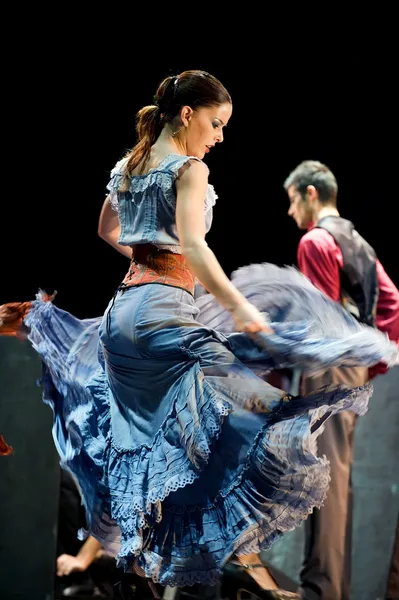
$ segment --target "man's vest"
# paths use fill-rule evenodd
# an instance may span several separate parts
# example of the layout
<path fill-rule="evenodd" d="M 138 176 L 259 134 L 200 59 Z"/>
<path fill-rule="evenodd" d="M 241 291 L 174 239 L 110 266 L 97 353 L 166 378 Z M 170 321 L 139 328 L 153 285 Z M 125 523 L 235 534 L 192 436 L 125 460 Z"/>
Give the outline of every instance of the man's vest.
<path fill-rule="evenodd" d="M 351 222 L 338 216 L 326 216 L 317 223 L 317 227 L 324 229 L 332 235 L 340 249 L 343 257 L 343 266 L 340 270 L 341 302 L 346 309 L 361 322 L 374 327 L 376 326 L 375 320 L 377 303 L 379 290 L 376 266 L 376 252 L 356 230 Z"/>

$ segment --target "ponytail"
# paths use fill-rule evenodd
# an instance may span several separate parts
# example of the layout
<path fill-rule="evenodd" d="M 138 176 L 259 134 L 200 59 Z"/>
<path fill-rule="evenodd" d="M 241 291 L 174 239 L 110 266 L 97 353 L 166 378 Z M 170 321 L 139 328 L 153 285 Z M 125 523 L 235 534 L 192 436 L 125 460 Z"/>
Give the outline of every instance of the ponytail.
<path fill-rule="evenodd" d="M 124 175 L 121 190 L 125 192 L 128 188 L 132 172 L 141 163 L 141 170 L 143 170 L 148 159 L 151 148 L 157 139 L 161 131 L 162 127 L 160 116 L 160 110 L 158 106 L 154 105 L 143 106 L 137 114 L 136 123 L 136 129 L 139 142 L 134 147 L 127 155 L 128 159 L 124 165 L 123 174 Z"/>

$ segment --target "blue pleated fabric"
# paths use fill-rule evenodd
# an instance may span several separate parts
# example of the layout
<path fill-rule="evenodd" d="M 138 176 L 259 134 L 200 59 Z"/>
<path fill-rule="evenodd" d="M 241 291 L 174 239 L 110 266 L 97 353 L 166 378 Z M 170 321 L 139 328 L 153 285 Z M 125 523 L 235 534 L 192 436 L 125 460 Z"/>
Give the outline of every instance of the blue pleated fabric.
<path fill-rule="evenodd" d="M 88 531 L 115 553 L 126 571 L 139 566 L 147 576 L 164 584 L 184 586 L 196 583 L 215 583 L 225 562 L 234 554 L 244 554 L 266 549 L 285 532 L 295 528 L 325 497 L 329 480 L 328 462 L 315 454 L 315 440 L 324 417 L 344 409 L 364 415 L 372 389 L 370 384 L 351 390 L 331 386 L 310 395 L 294 397 L 265 383 L 264 374 L 276 368 L 304 367 L 316 371 L 333 366 L 370 366 L 384 360 L 389 366 L 398 363 L 398 350 L 381 332 L 359 325 L 337 304 L 330 301 L 294 269 L 280 269 L 268 264 L 245 267 L 233 275 L 233 281 L 259 309 L 270 314 L 274 335 L 252 337 L 234 332 L 230 317 L 208 293 L 195 300 L 185 290 L 154 284 L 136 287 L 117 293 L 102 319 L 79 320 L 51 304 L 36 299 L 25 321 L 32 344 L 43 360 L 43 395 L 54 411 L 54 438 L 64 467 L 71 471 L 79 484 L 88 517 Z"/>

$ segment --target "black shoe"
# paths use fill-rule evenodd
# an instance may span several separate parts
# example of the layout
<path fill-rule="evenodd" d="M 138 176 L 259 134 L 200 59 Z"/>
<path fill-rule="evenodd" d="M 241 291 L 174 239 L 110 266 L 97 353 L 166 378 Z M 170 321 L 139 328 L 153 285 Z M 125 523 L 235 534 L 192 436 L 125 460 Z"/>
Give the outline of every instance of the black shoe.
<path fill-rule="evenodd" d="M 77 584 L 71 585 L 65 588 L 62 592 L 62 598 L 72 598 L 70 599 L 79 598 L 92 598 L 95 591 L 95 587 L 94 584 L 88 583 L 81 584 Z"/>
<path fill-rule="evenodd" d="M 290 592 L 282 589 L 272 590 L 265 590 L 258 585 L 254 578 L 249 575 L 246 567 L 228 564 L 224 569 L 221 588 L 221 598 L 231 600 L 241 600 L 243 594 L 250 593 L 256 596 L 261 600 L 301 600 L 300 596 L 296 593 Z M 265 567 L 262 563 L 258 565 L 251 565 L 250 568 Z"/>

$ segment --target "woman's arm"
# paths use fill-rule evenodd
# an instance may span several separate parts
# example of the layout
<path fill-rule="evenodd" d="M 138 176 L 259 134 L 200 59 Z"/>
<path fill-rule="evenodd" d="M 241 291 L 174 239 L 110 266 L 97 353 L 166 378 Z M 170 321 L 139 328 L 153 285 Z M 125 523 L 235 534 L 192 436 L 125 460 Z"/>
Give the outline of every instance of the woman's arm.
<path fill-rule="evenodd" d="M 118 243 L 120 232 L 120 227 L 118 214 L 112 207 L 109 201 L 109 196 L 107 196 L 102 207 L 99 219 L 98 228 L 98 235 L 119 252 L 129 258 L 132 258 L 132 249 L 128 246 L 123 246 Z"/>
<path fill-rule="evenodd" d="M 64 554 L 58 557 L 57 562 L 57 575 L 61 577 L 68 575 L 73 572 L 79 571 L 82 572 L 86 570 L 99 554 L 102 549 L 102 545 L 94 537 L 89 536 L 81 548 L 79 552 L 75 557 L 71 555 Z"/>
<path fill-rule="evenodd" d="M 207 190 L 208 174 L 206 166 L 199 162 L 193 162 L 176 181 L 177 197 L 176 222 L 180 245 L 182 252 L 194 274 L 205 288 L 214 295 L 223 306 L 232 313 L 238 331 L 255 332 L 262 330 L 267 332 L 271 331 L 260 312 L 251 304 L 246 299 L 231 282 L 224 272 L 214 254 L 210 249 L 205 241 L 205 225 L 204 202 Z"/>

